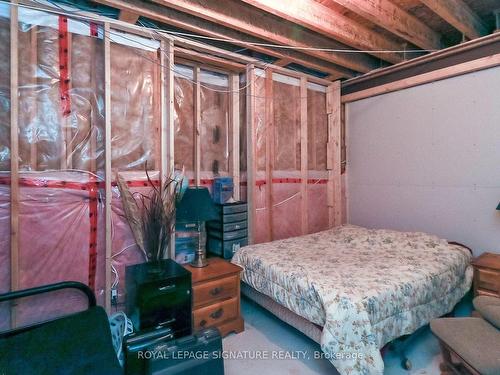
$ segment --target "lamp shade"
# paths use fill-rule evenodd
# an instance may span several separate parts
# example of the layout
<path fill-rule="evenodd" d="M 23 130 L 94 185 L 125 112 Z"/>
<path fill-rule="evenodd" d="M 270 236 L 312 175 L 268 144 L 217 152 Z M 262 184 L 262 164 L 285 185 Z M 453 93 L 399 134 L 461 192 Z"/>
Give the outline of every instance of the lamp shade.
<path fill-rule="evenodd" d="M 181 222 L 195 222 L 213 220 L 217 219 L 218 217 L 216 208 L 212 200 L 208 189 L 204 187 L 187 187 L 181 200 L 176 207 L 176 221 Z"/>

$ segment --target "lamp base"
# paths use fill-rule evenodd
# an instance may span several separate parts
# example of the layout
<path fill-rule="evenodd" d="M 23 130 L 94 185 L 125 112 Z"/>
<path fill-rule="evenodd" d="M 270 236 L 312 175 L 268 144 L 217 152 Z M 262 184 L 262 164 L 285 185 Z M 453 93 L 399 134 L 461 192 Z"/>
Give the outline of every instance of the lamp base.
<path fill-rule="evenodd" d="M 193 267 L 200 268 L 204 267 L 208 265 L 208 263 L 206 259 L 206 250 L 202 247 L 201 242 L 201 222 L 198 222 L 198 248 L 195 253 L 195 257 L 193 261 L 189 264 Z"/>
<path fill-rule="evenodd" d="M 208 263 L 204 255 L 204 253 L 202 256 L 198 256 L 196 253 L 195 258 L 190 264 L 193 267 L 200 268 L 208 266 Z"/>

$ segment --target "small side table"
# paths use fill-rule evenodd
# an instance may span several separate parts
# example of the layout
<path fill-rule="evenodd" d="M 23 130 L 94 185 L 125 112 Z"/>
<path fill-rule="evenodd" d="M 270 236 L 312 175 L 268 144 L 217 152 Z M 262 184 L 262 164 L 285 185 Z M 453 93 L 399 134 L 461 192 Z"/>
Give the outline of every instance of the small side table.
<path fill-rule="evenodd" d="M 241 333 L 244 329 L 244 322 L 241 316 L 240 305 L 240 274 L 242 268 L 218 257 L 208 258 L 208 266 L 201 268 L 196 268 L 187 264 L 183 266 L 192 273 L 193 323 L 193 331 L 195 332 L 204 328 L 211 327 L 217 327 L 223 337 L 232 332 Z"/>
<path fill-rule="evenodd" d="M 474 296 L 483 295 L 496 297 L 500 297 L 500 254 L 495 254 L 486 252 L 480 255 L 480 256 L 473 260 L 472 264 L 474 269 L 474 277 L 473 284 Z"/>

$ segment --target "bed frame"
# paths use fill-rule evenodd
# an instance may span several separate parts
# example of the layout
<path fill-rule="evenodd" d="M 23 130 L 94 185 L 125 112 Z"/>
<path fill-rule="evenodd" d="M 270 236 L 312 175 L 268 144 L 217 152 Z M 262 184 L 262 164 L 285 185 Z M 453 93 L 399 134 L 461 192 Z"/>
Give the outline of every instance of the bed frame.
<path fill-rule="evenodd" d="M 319 326 L 296 314 L 287 308 L 279 304 L 269 297 L 259 292 L 246 284 L 242 282 L 241 285 L 241 293 L 245 296 L 273 314 L 278 318 L 296 329 L 320 345 L 320 343 L 323 327 Z"/>

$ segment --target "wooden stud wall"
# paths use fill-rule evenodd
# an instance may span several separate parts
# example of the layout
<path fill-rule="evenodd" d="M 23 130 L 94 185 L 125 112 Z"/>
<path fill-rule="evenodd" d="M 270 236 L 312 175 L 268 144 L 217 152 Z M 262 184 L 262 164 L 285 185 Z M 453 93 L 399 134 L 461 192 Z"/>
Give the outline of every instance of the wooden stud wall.
<path fill-rule="evenodd" d="M 254 142 L 255 136 L 255 69 L 254 65 L 250 64 L 247 66 L 246 75 L 247 84 L 246 91 L 246 121 L 247 137 L 246 141 L 247 147 L 247 195 L 248 217 L 248 238 L 249 244 L 254 244 L 255 211 L 256 207 L 255 203 L 256 163 L 256 143 Z"/>
<path fill-rule="evenodd" d="M 327 202 L 330 227 L 341 225 L 343 221 L 342 213 L 341 156 L 342 138 L 341 121 L 340 80 L 326 86 L 326 109 L 328 122 L 327 161 L 328 178 L 327 187 Z M 268 213 L 266 218 L 267 226 L 267 240 L 274 241 L 273 224 L 273 192 L 272 187 L 275 153 L 274 135 L 275 131 L 273 89 L 273 68 L 264 69 L 264 82 L 266 100 L 264 117 L 265 125 L 265 184 L 266 188 L 265 203 Z M 256 149 L 255 76 L 254 65 L 248 65 L 247 70 L 247 155 L 248 191 L 247 195 L 249 216 L 249 226 L 250 244 L 255 236 L 255 197 Z M 308 76 L 304 74 L 300 78 L 300 166 L 301 234 L 309 233 L 308 168 L 308 132 L 315 129 L 309 129 L 308 118 Z"/>
<path fill-rule="evenodd" d="M 105 152 L 105 266 L 105 307 L 108 312 L 111 312 L 111 273 L 112 251 L 112 233 L 111 229 L 112 223 L 112 212 L 111 208 L 112 200 L 112 179 L 111 136 L 111 72 L 110 49 L 110 24 L 104 23 L 104 53 L 105 75 Z"/>
<path fill-rule="evenodd" d="M 61 126 L 63 133 L 63 141 L 62 154 L 60 159 L 61 161 L 61 169 L 73 169 L 72 156 L 73 151 L 72 148 L 72 140 L 73 136 L 72 132 L 71 117 L 65 114 L 61 114 Z M 66 37 L 68 41 L 67 60 L 67 67 L 68 77 L 71 77 L 71 67 L 72 63 L 71 59 L 72 41 L 72 34 L 68 32 Z M 68 92 L 70 92 L 72 84 L 70 79 L 68 86 Z"/>
<path fill-rule="evenodd" d="M 272 239 L 272 178 L 274 151 L 273 71 L 300 79 L 300 106 L 301 180 L 302 211 L 307 211 L 307 138 L 308 127 L 307 118 L 307 82 L 326 84 L 321 79 L 313 78 L 278 67 L 266 68 L 265 88 L 266 102 L 266 161 L 266 173 L 267 191 L 266 204 L 269 209 L 269 226 Z M 11 10 L 11 138 L 11 265 L 11 288 L 15 291 L 19 286 L 18 266 L 19 258 L 18 216 L 19 212 L 18 119 L 18 36 L 17 7 L 13 6 Z M 105 307 L 109 312 L 111 308 L 112 214 L 111 210 L 112 196 L 111 139 L 111 45 L 109 37 L 112 23 L 104 22 L 104 44 L 105 96 L 104 101 L 105 185 Z M 173 72 L 174 52 L 174 39 L 165 38 L 161 42 L 161 59 L 160 81 L 161 95 L 160 156 L 159 167 L 162 178 L 174 170 L 174 76 Z M 249 243 L 253 242 L 255 199 L 256 165 L 255 124 L 255 66 L 251 63 L 246 65 L 247 81 L 246 93 L 247 129 L 247 196 L 249 211 Z M 239 77 L 236 72 L 223 72 L 229 75 L 230 89 L 230 126 L 232 130 L 230 173 L 234 179 L 236 196 L 238 199 L 240 175 L 240 142 L 240 116 Z M 200 185 L 200 128 L 201 124 L 200 111 L 201 90 L 200 79 L 200 68 L 198 64 L 194 69 L 195 91 L 195 161 L 196 183 Z M 72 133 L 65 132 L 64 137 L 66 147 L 61 167 L 71 168 L 71 149 Z M 113 28 L 134 34 L 142 35 L 138 30 L 113 23 Z M 37 61 L 36 31 L 32 35 L 32 64 Z M 90 133 L 90 153 L 95 156 L 97 141 L 95 132 Z M 31 169 L 37 169 L 36 150 L 31 150 Z M 303 213 L 301 225 L 302 232 L 307 233 L 307 215 Z M 96 161 L 93 157 L 90 168 L 93 173 L 97 170 Z M 93 42 L 90 58 L 95 57 L 96 46 Z M 95 70 L 91 75 L 92 88 L 95 86 Z M 182 57 L 189 55 L 189 50 L 182 49 Z M 221 69 L 207 68 L 220 73 Z M 174 256 L 174 250 L 172 246 L 170 256 Z M 15 314 L 11 316 L 15 325 Z"/>
<path fill-rule="evenodd" d="M 160 162 L 160 181 L 163 185 L 166 176 L 169 176 L 174 170 L 174 136 L 175 132 L 174 125 L 174 72 L 172 68 L 174 60 L 174 46 L 171 40 L 167 41 L 163 40 L 160 47 L 162 51 L 160 56 L 161 72 L 161 114 L 160 151 L 161 155 Z M 169 258 L 175 258 L 175 229 L 170 241 Z"/>
<path fill-rule="evenodd" d="M 195 119 L 194 128 L 194 141 L 195 153 L 194 151 L 195 158 L 194 162 L 195 176 L 195 186 L 200 186 L 201 156 L 200 130 L 201 128 L 201 95 L 200 72 L 200 67 L 196 66 L 194 69 L 195 92 L 194 95 L 194 115 Z"/>
<path fill-rule="evenodd" d="M 10 254 L 11 276 L 11 290 L 19 290 L 19 126 L 19 107 L 18 96 L 19 92 L 18 69 L 19 62 L 18 55 L 18 7 L 15 5 L 10 5 L 10 56 L 11 54 L 10 69 L 11 78 L 10 85 L 10 97 L 11 105 L 10 122 L 11 130 L 10 143 L 11 156 L 10 154 L 11 172 L 10 210 L 11 218 Z M 16 302 L 14 301 L 11 306 L 11 327 L 15 328 L 17 324 L 16 309 Z M 12 3 L 17 5 L 17 1 Z"/>
<path fill-rule="evenodd" d="M 303 235 L 307 234 L 309 230 L 308 217 L 308 190 L 307 192 L 308 184 L 308 130 L 307 89 L 307 77 L 302 77 L 300 81 L 300 145 L 301 163 L 300 161 L 301 169 L 301 208 L 302 212 L 301 219 L 301 231 Z"/>
<path fill-rule="evenodd" d="M 36 98 L 36 94 L 38 81 L 36 71 L 37 73 L 38 53 L 38 37 L 37 39 L 38 27 L 33 25 L 30 31 L 30 59 L 29 63 L 32 68 L 33 66 L 32 79 L 32 83 L 33 87 L 32 92 L 33 98 L 35 98 L 31 104 L 32 108 L 31 110 L 33 114 L 31 121 L 37 117 L 38 106 Z M 34 140 L 30 145 L 30 166 L 31 170 L 37 170 L 38 166 L 37 151 L 37 144 Z"/>
<path fill-rule="evenodd" d="M 273 88 L 273 71 L 270 67 L 265 70 L 265 95 L 266 99 L 265 106 L 265 118 L 266 140 L 266 166 L 265 170 L 266 178 L 266 194 L 265 205 L 267 210 L 268 232 L 268 241 L 273 241 L 273 200 L 272 177 L 274 154 L 274 111 Z"/>
<path fill-rule="evenodd" d="M 341 172 L 341 102 L 340 81 L 336 81 L 328 86 L 326 95 L 328 124 L 327 164 L 328 174 L 328 182 L 327 186 L 328 194 L 329 222 L 331 227 L 340 225 L 342 222 L 342 215 Z"/>
<path fill-rule="evenodd" d="M 234 193 L 233 195 L 235 200 L 240 200 L 240 133 L 240 116 L 239 109 L 240 111 L 239 80 L 239 74 L 231 74 L 229 78 L 230 99 L 229 104 L 229 124 L 232 130 L 230 161 L 229 165 L 230 167 L 230 175 L 232 176 L 234 185 Z"/>

